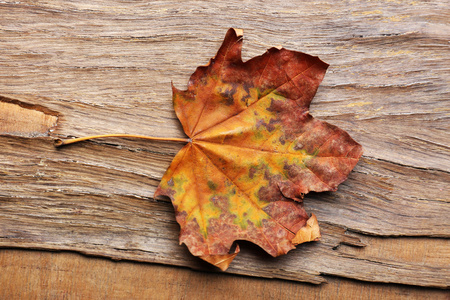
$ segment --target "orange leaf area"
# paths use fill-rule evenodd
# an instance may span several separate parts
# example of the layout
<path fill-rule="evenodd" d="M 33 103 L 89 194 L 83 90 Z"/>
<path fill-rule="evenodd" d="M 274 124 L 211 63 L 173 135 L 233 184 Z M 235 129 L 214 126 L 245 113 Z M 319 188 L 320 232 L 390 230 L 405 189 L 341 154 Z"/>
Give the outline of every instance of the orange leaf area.
<path fill-rule="evenodd" d="M 320 239 L 320 233 L 316 217 L 309 217 L 302 205 L 303 195 L 311 191 L 335 191 L 338 185 L 345 180 L 362 155 L 362 147 L 344 131 L 330 124 L 314 119 L 309 113 L 309 106 L 329 66 L 318 58 L 300 52 L 271 48 L 264 54 L 245 62 L 241 60 L 242 32 L 230 28 L 217 54 L 207 66 L 198 67 L 189 80 L 187 91 L 181 91 L 173 87 L 173 98 L 175 111 L 190 141 L 176 156 L 163 177 L 155 195 L 166 195 L 172 200 L 176 213 L 176 218 L 181 227 L 180 242 L 186 244 L 191 253 L 225 270 L 239 251 L 229 252 L 235 240 L 246 240 L 256 244 L 273 256 L 285 254 L 300 243 Z"/>

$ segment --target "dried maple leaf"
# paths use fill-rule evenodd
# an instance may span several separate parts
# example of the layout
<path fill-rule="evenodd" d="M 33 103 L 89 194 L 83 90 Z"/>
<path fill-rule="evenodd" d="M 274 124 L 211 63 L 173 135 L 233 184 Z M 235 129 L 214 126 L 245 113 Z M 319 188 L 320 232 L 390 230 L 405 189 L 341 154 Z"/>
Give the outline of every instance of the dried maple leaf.
<path fill-rule="evenodd" d="M 303 195 L 311 191 L 333 191 L 345 180 L 362 154 L 362 147 L 344 131 L 330 124 L 314 119 L 309 113 L 308 109 L 328 66 L 318 58 L 299 52 L 273 48 L 265 53 L 244 63 L 241 58 L 242 31 L 230 29 L 215 58 L 206 66 L 198 68 L 191 77 L 186 91 L 180 91 L 173 87 L 173 98 L 175 111 L 189 139 L 165 138 L 120 134 L 110 134 L 55 141 L 56 147 L 95 138 L 123 136 L 188 143 L 177 155 L 163 177 L 154 197 L 161 195 L 169 196 L 175 208 L 177 222 L 181 225 L 180 242 L 186 244 L 191 253 L 225 270 L 239 251 L 239 247 L 230 253 L 230 249 L 236 240 L 248 240 L 258 245 L 273 256 L 285 254 L 298 244 L 320 239 L 319 225 L 315 216 L 308 217 L 302 205 Z"/>
<path fill-rule="evenodd" d="M 309 113 L 308 109 L 328 66 L 318 58 L 299 52 L 273 48 L 263 54 L 244 63 L 241 58 L 242 31 L 230 28 L 217 54 L 207 66 L 199 67 L 191 77 L 186 91 L 180 91 L 173 87 L 174 108 L 186 134 L 190 138 L 189 142 L 176 156 L 162 179 L 154 196 L 165 195 L 170 197 L 176 212 L 176 218 L 181 227 L 180 242 L 186 244 L 191 253 L 225 270 L 240 249 L 229 252 L 235 240 L 248 240 L 258 245 L 273 256 L 285 254 L 297 244 L 321 238 L 315 216 L 308 217 L 302 205 L 303 195 L 311 191 L 334 191 L 340 183 L 344 181 L 362 154 L 362 147 L 344 131 L 330 124 L 314 119 Z"/>

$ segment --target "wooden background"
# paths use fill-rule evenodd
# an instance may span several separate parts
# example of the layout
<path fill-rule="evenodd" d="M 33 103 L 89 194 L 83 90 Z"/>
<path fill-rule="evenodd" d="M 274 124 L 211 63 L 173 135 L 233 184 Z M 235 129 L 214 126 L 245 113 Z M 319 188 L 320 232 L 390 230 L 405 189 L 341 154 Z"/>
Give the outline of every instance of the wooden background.
<path fill-rule="evenodd" d="M 189 299 L 207 296 L 211 299 L 240 298 L 249 294 L 259 298 L 297 298 L 301 295 L 317 298 L 422 298 L 445 299 L 450 282 L 449 127 L 449 61 L 450 13 L 447 1 L 286 1 L 282 0 L 262 1 L 52 1 L 0 1 L 0 213 L 0 298 L 122 298 Z M 304 244 L 283 257 L 272 258 L 247 242 L 225 275 L 190 255 L 184 246 L 178 246 L 178 229 L 171 204 L 165 199 L 153 199 L 153 194 L 164 172 L 182 145 L 122 139 L 101 140 L 54 149 L 52 139 L 107 133 L 128 133 L 168 137 L 184 137 L 172 107 L 170 82 L 182 89 L 197 66 L 206 64 L 218 49 L 228 27 L 244 28 L 244 60 L 263 53 L 268 47 L 279 46 L 316 55 L 331 65 L 311 107 L 311 114 L 346 130 L 365 148 L 363 157 L 348 179 L 335 193 L 311 193 L 305 197 L 306 210 L 318 216 L 323 235 L 321 242 Z M 61 252 L 47 252 L 41 250 L 70 250 Z M 114 259 L 95 258 L 90 255 Z"/>

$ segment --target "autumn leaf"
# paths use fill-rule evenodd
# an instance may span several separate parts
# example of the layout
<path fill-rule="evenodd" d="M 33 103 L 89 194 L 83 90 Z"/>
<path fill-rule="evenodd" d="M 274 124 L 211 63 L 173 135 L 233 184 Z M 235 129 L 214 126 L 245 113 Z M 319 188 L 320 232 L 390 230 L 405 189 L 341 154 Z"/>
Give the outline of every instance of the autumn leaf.
<path fill-rule="evenodd" d="M 181 227 L 180 242 L 186 244 L 191 253 L 225 270 L 239 251 L 239 247 L 230 252 L 235 241 L 246 240 L 258 245 L 272 256 L 278 256 L 286 253 L 300 243 L 320 239 L 320 234 L 316 217 L 307 215 L 302 203 L 303 195 L 309 192 L 335 191 L 338 185 L 345 180 L 362 155 L 362 147 L 343 130 L 314 118 L 309 113 L 309 106 L 329 66 L 318 58 L 300 52 L 271 48 L 267 52 L 244 63 L 241 58 L 242 30 L 229 29 L 216 56 L 205 66 L 199 67 L 190 78 L 187 90 L 181 91 L 173 87 L 173 101 L 175 111 L 189 140 L 176 156 L 163 177 L 155 194 L 168 196 L 174 205 L 177 221 Z"/>

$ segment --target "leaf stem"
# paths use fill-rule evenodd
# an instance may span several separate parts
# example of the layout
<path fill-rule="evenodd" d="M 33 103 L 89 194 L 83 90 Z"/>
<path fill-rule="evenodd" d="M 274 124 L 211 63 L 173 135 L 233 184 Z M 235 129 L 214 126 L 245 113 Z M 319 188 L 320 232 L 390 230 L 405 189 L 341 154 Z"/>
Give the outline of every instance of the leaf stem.
<path fill-rule="evenodd" d="M 178 142 L 187 143 L 191 142 L 191 140 L 187 138 L 168 138 L 154 137 L 142 135 L 124 134 L 106 134 L 102 135 L 96 135 L 90 136 L 71 139 L 66 139 L 64 140 L 60 139 L 56 139 L 53 144 L 57 147 L 58 147 L 83 141 L 100 138 L 117 137 L 146 139 L 149 140 L 157 141 Z"/>

